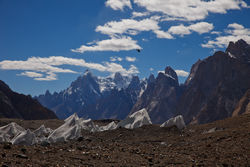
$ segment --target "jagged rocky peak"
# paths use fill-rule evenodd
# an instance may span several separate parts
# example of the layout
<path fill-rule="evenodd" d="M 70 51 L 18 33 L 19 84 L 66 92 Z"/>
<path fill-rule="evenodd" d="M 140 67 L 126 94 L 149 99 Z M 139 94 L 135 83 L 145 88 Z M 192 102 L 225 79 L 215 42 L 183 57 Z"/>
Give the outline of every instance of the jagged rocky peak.
<path fill-rule="evenodd" d="M 123 89 L 127 88 L 129 84 L 131 81 L 131 77 L 125 76 L 124 77 L 121 73 L 117 72 L 116 72 L 114 76 L 113 81 L 115 84 L 117 89 L 120 90 L 118 89 Z"/>
<path fill-rule="evenodd" d="M 2 81 L 0 79 L 0 88 L 3 90 L 10 90 L 9 86 Z"/>
<path fill-rule="evenodd" d="M 151 73 L 148 79 L 148 83 L 151 84 L 149 83 L 154 83 L 155 81 L 155 76 L 152 74 Z"/>
<path fill-rule="evenodd" d="M 93 76 L 93 75 L 89 69 L 85 70 L 85 71 L 83 75 L 84 76 Z"/>
<path fill-rule="evenodd" d="M 178 82 L 178 78 L 176 72 L 169 66 L 168 65 L 165 69 L 165 74 L 168 75 L 174 79 Z"/>
<path fill-rule="evenodd" d="M 133 76 L 131 81 L 130 84 L 131 85 L 136 84 L 134 85 L 139 85 L 140 84 L 140 80 L 138 76 Z"/>
<path fill-rule="evenodd" d="M 123 76 L 118 72 L 116 72 L 114 76 L 114 82 L 117 83 L 124 81 L 123 80 Z"/>
<path fill-rule="evenodd" d="M 140 83 L 141 85 L 141 82 L 138 76 L 133 76 L 131 81 L 129 85 L 128 84 L 128 89 L 133 90 L 140 90 L 141 88 Z"/>
<path fill-rule="evenodd" d="M 45 96 L 51 96 L 51 92 L 50 94 L 49 90 L 46 90 Z"/>
<path fill-rule="evenodd" d="M 236 42 L 230 42 L 226 50 L 226 52 L 230 57 L 240 59 L 238 60 L 249 62 L 250 60 L 250 46 L 247 42 L 242 39 L 241 39 Z"/>

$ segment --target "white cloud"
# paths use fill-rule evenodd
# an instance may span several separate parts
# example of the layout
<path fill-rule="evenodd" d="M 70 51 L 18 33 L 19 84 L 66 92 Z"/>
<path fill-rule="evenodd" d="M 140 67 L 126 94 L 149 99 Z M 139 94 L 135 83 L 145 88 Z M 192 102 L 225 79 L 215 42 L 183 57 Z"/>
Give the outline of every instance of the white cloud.
<path fill-rule="evenodd" d="M 148 19 L 139 20 L 139 21 L 132 19 L 123 19 L 120 21 L 113 21 L 109 22 L 102 26 L 98 26 L 96 29 L 96 32 L 100 32 L 100 33 L 113 36 L 113 35 L 118 34 L 122 34 L 137 35 L 139 32 L 144 31 L 148 31 L 160 29 L 159 25 L 158 27 L 158 22 L 155 20 L 147 18 Z"/>
<path fill-rule="evenodd" d="M 186 77 L 189 75 L 189 72 L 187 72 L 183 70 L 175 70 L 175 71 L 177 75 L 177 76 Z"/>
<path fill-rule="evenodd" d="M 194 22 L 195 21 L 203 20 L 211 13 L 215 13 L 226 14 L 230 10 L 237 10 L 250 7 L 242 0 L 107 0 L 105 4 L 115 10 L 124 10 L 125 7 L 132 9 L 132 4 L 136 5 L 140 12 L 132 11 L 132 17 L 128 19 L 123 19 L 119 21 L 110 21 L 103 25 L 100 25 L 96 27 L 95 31 L 108 36 L 110 38 L 99 41 L 94 41 L 83 45 L 76 49 L 72 49 L 71 51 L 81 53 L 88 51 L 127 51 L 135 49 L 142 49 L 137 40 L 131 38 L 130 36 L 138 35 L 141 32 L 153 32 L 157 38 L 171 39 L 175 39 L 174 35 L 182 36 L 192 34 L 190 33 L 196 32 L 199 34 L 207 33 L 213 30 L 213 24 L 205 22 Z M 177 20 L 182 22 L 182 24 L 172 26 L 165 31 L 160 23 L 166 21 L 175 21 Z M 183 22 L 190 22 L 191 20 L 193 23 L 187 26 Z M 138 18 L 144 18 L 139 21 Z M 212 34 L 218 33 L 214 31 Z"/>
<path fill-rule="evenodd" d="M 171 26 L 168 31 L 170 33 L 176 35 L 182 35 L 180 36 L 191 34 L 191 32 L 188 27 L 187 27 L 182 24 L 181 25 L 175 26 Z"/>
<path fill-rule="evenodd" d="M 153 71 L 154 71 L 154 67 L 153 69 L 152 67 L 148 70 Z"/>
<path fill-rule="evenodd" d="M 136 61 L 136 57 L 131 57 L 127 56 L 126 59 L 126 61 L 131 62 L 135 62 Z"/>
<path fill-rule="evenodd" d="M 162 38 L 169 39 L 173 39 L 173 36 L 168 32 L 167 32 L 160 30 L 155 30 L 154 33 L 156 34 L 157 38 Z"/>
<path fill-rule="evenodd" d="M 236 23 L 231 23 L 233 24 L 229 24 L 228 27 L 228 28 L 239 29 L 237 30 L 244 29 L 244 26 Z"/>
<path fill-rule="evenodd" d="M 246 28 L 242 25 L 235 23 L 231 24 L 229 24 L 224 34 L 217 37 L 213 40 L 209 40 L 207 43 L 203 44 L 202 43 L 202 47 L 209 48 L 223 48 L 227 46 L 230 41 L 236 41 L 240 39 L 242 39 L 249 43 L 250 43 L 250 28 Z"/>
<path fill-rule="evenodd" d="M 36 79 L 34 80 L 44 81 L 57 80 L 57 73 L 77 73 L 77 72 L 70 69 L 65 69 L 57 66 L 67 65 L 76 66 L 77 66 L 86 68 L 99 71 L 102 72 L 108 72 L 112 74 L 118 72 L 119 72 L 124 75 L 131 75 L 138 74 L 139 72 L 136 66 L 132 65 L 131 65 L 129 69 L 125 69 L 122 65 L 112 62 L 113 63 L 107 62 L 102 63 L 104 64 L 93 63 L 89 63 L 87 62 L 83 59 L 78 59 L 70 58 L 59 56 L 54 56 L 45 58 L 40 57 L 36 57 L 28 58 L 27 60 L 23 61 L 15 61 L 5 60 L 0 62 L 0 69 L 3 70 L 18 70 L 25 71 L 20 74 L 18 74 L 18 75 L 30 77 Z"/>
<path fill-rule="evenodd" d="M 211 34 L 220 35 L 222 33 L 217 31 L 212 31 Z"/>
<path fill-rule="evenodd" d="M 172 39 L 174 38 L 167 32 L 160 30 L 159 24 L 158 20 L 160 19 L 157 17 L 150 17 L 152 18 L 148 18 L 141 20 L 127 19 L 123 19 L 120 21 L 112 21 L 107 23 L 103 26 L 98 26 L 96 29 L 96 31 L 107 35 L 114 36 L 123 34 L 136 35 L 141 32 L 144 31 L 152 31 L 156 34 L 157 38 L 161 38 Z"/>
<path fill-rule="evenodd" d="M 147 16 L 151 13 L 147 12 L 133 12 L 132 14 L 132 18 L 141 17 Z"/>
<path fill-rule="evenodd" d="M 176 26 L 171 26 L 168 31 L 168 33 L 176 35 L 180 35 L 181 36 L 191 34 L 192 32 L 193 31 L 198 33 L 201 34 L 209 32 L 214 28 L 213 24 L 205 22 L 197 22 L 199 23 L 192 24 L 188 26 L 184 26 L 183 24 Z"/>
<path fill-rule="evenodd" d="M 113 62 L 118 61 L 122 61 L 123 59 L 123 58 L 115 56 L 114 57 L 110 57 L 110 61 Z"/>
<path fill-rule="evenodd" d="M 79 48 L 75 49 L 73 49 L 70 51 L 81 53 L 83 53 L 87 51 L 117 51 L 115 52 L 121 51 L 125 51 L 137 49 L 143 49 L 136 43 L 138 42 L 134 40 L 130 37 L 127 37 L 123 36 L 119 38 L 114 37 L 114 38 L 104 40 L 96 42 L 95 43 L 95 44 L 91 46 L 83 45 Z"/>
<path fill-rule="evenodd" d="M 33 80 L 42 81 L 52 81 L 57 80 L 57 75 L 56 74 L 52 72 L 48 72 L 46 76 L 44 77 L 38 77 Z"/>
<path fill-rule="evenodd" d="M 190 25 L 191 26 L 188 26 L 189 29 L 198 33 L 201 34 L 209 32 L 212 30 L 213 30 L 214 27 L 213 24 L 205 22 L 198 22 L 198 23 Z"/>
<path fill-rule="evenodd" d="M 242 0 L 215 0 L 211 1 L 197 0 L 134 0 L 134 3 L 138 5 L 139 6 L 146 8 L 148 11 L 153 12 L 160 12 L 170 18 L 177 20 L 179 19 L 182 20 L 184 19 L 188 21 L 202 20 L 206 18 L 209 14 L 210 13 L 219 13 L 223 14 L 227 13 L 228 10 L 238 10 L 242 8 L 246 8 L 247 4 Z"/>
<path fill-rule="evenodd" d="M 43 77 L 43 74 L 35 72 L 28 71 L 24 71 L 26 72 L 22 72 L 21 74 L 18 74 L 18 76 L 25 76 L 33 78 L 42 77 Z"/>
<path fill-rule="evenodd" d="M 128 8 L 132 9 L 131 1 L 129 0 L 107 0 L 105 4 L 106 6 L 110 7 L 115 10 L 123 10 L 125 6 L 126 7 L 130 7 Z"/>

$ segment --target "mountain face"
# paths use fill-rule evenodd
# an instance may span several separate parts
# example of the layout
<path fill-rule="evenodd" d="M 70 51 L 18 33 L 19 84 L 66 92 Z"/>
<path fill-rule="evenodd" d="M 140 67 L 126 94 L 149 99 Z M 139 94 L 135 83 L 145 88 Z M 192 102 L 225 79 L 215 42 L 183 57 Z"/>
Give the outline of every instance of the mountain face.
<path fill-rule="evenodd" d="M 192 66 L 191 72 L 185 83 L 185 89 L 181 97 L 177 107 L 176 113 L 184 114 L 183 115 L 187 123 L 205 123 L 226 118 L 231 117 L 239 101 L 244 95 L 250 87 L 250 46 L 244 40 L 240 40 L 235 43 L 231 42 L 225 52 L 217 52 L 212 56 L 209 57 L 204 60 L 200 60 Z M 239 115 L 242 112 L 238 112 Z"/>
<path fill-rule="evenodd" d="M 2 81 L 0 81 L 0 117 L 9 118 L 16 118 L 28 120 L 50 119 L 54 119 L 57 118 L 55 114 L 51 111 L 45 108 L 36 100 L 32 99 L 32 97 L 31 96 L 27 96 L 14 92 Z"/>
<path fill-rule="evenodd" d="M 184 85 L 179 85 L 177 76 L 174 70 L 172 70 L 170 66 L 165 69 L 165 73 L 159 73 L 156 79 L 152 81 L 133 107 L 131 113 L 143 108 L 146 108 L 150 116 L 153 123 L 161 123 L 170 118 L 179 114 L 183 115 L 186 123 L 206 123 L 230 117 L 233 115 L 238 115 L 249 112 L 250 69 L 250 46 L 244 40 L 240 40 L 234 43 L 230 42 L 226 52 L 217 52 L 213 55 L 203 60 L 199 60 L 193 65 L 189 76 Z"/>
<path fill-rule="evenodd" d="M 232 115 L 233 116 L 237 116 L 243 114 L 250 114 L 250 89 L 248 89 L 242 98 L 241 98 L 236 106 L 236 107 Z"/>
<path fill-rule="evenodd" d="M 96 119 L 112 118 L 117 119 L 124 119 L 128 114 L 138 98 L 142 93 L 145 89 L 147 85 L 147 81 L 141 80 L 136 76 L 130 78 L 126 76 L 122 76 L 120 73 L 116 73 L 113 77 L 109 77 L 103 78 L 94 76 L 91 72 L 87 70 L 82 76 L 78 77 L 76 81 L 72 82 L 69 88 L 59 93 L 50 94 L 48 91 L 43 95 L 36 97 L 43 105 L 49 108 L 54 111 L 59 118 L 63 119 L 71 115 L 75 112 L 81 117 Z"/>
<path fill-rule="evenodd" d="M 155 80 L 152 76 L 148 77 L 151 78 L 147 88 L 143 94 L 132 108 L 131 113 L 133 113 L 141 109 L 145 108 L 148 112 L 153 123 L 161 123 L 176 115 L 175 114 L 174 111 L 176 110 L 176 106 L 180 95 L 181 93 L 181 87 L 179 86 L 177 74 L 175 72 L 171 67 L 166 67 L 165 71 L 164 73 L 160 72 Z"/>

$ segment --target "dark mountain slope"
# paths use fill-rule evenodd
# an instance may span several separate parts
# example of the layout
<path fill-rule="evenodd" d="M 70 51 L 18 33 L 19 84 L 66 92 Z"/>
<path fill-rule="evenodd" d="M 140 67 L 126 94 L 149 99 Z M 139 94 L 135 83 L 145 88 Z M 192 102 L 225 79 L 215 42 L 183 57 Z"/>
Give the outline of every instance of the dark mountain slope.
<path fill-rule="evenodd" d="M 36 100 L 32 99 L 32 97 L 31 96 L 27 96 L 14 92 L 2 81 L 0 81 L 0 117 L 11 118 L 16 118 L 28 120 L 49 119 L 53 119 L 57 118 L 55 114 L 51 111 L 45 108 Z"/>

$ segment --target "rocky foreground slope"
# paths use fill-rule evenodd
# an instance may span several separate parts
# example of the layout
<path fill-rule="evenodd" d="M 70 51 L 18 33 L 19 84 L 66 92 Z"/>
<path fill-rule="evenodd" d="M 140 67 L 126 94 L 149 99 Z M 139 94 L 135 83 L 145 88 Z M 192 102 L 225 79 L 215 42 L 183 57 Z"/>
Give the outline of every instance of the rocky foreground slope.
<path fill-rule="evenodd" d="M 250 129 L 250 114 L 244 114 L 242 115 L 208 124 L 198 125 L 190 125 L 182 131 L 174 127 L 170 128 L 160 128 L 159 125 L 148 125 L 133 130 L 121 128 L 111 131 L 92 133 L 86 131 L 82 131 L 83 137 L 73 141 L 41 146 L 41 145 L 26 146 L 16 145 L 11 145 L 7 143 L 1 143 L 0 148 L 1 152 L 0 156 L 0 165 L 5 166 L 222 166 L 250 166 Z M 63 123 L 59 120 L 27 121 L 14 120 L 18 122 L 22 127 L 29 128 L 38 128 L 42 123 L 48 127 L 55 129 Z M 5 125 L 13 121 L 13 120 L 1 119 L 0 124 Z M 95 123 L 103 124 L 105 122 L 99 121 Z"/>

